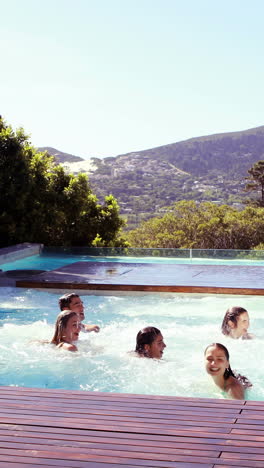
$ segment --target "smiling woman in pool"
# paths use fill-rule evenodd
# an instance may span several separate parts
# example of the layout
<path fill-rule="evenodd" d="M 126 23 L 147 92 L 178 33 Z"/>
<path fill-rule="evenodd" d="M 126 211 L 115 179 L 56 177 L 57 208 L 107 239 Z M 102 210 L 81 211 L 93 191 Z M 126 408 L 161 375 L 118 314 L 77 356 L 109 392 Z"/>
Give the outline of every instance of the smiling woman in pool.
<path fill-rule="evenodd" d="M 65 310 L 58 315 L 55 326 L 55 332 L 53 337 L 51 343 L 56 345 L 57 348 L 61 348 L 70 351 L 77 351 L 78 349 L 76 345 L 73 342 L 78 340 L 79 336 L 80 329 L 80 325 L 77 313 L 70 310 Z"/>
<path fill-rule="evenodd" d="M 158 359 L 162 359 L 163 351 L 166 346 L 163 340 L 163 337 L 159 329 L 152 327 L 146 327 L 139 331 L 137 335 L 136 342 L 136 347 L 135 351 L 139 357 L 144 357 Z"/>
<path fill-rule="evenodd" d="M 219 343 L 214 343 L 206 347 L 204 354 L 205 358 L 205 367 L 207 372 L 213 379 L 216 385 L 222 390 L 227 393 L 228 397 L 232 399 L 244 399 L 244 389 L 253 386 L 246 377 L 240 375 L 233 372 L 230 366 L 229 359 L 229 353 L 226 347 Z"/>

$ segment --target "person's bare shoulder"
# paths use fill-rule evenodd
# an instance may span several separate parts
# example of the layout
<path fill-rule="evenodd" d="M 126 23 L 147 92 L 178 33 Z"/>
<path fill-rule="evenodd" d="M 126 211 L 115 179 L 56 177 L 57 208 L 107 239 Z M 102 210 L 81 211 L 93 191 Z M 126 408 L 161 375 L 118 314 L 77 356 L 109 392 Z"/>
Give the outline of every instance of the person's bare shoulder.
<path fill-rule="evenodd" d="M 244 389 L 242 385 L 236 378 L 232 377 L 231 376 L 230 381 L 226 386 L 226 391 L 228 396 L 232 399 L 243 400 L 244 398 Z"/>
<path fill-rule="evenodd" d="M 78 348 L 73 344 L 66 343 L 62 343 L 58 345 L 58 347 L 68 351 L 74 352 L 78 351 Z"/>

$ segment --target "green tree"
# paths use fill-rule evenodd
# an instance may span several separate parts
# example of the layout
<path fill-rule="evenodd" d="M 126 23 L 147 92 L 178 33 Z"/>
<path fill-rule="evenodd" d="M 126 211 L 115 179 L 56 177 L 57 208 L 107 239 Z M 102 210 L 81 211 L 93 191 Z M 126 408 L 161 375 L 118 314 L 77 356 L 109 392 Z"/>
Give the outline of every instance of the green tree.
<path fill-rule="evenodd" d="M 257 202 L 260 206 L 264 207 L 264 160 L 260 160 L 253 165 L 251 169 L 248 170 L 249 175 L 250 176 L 245 178 L 251 181 L 246 185 L 245 190 L 246 191 L 254 191 L 259 192 L 260 190 L 261 195 L 261 199 Z"/>
<path fill-rule="evenodd" d="M 242 212 L 226 205 L 219 206 L 211 202 L 204 202 L 199 204 L 193 201 L 183 201 L 175 204 L 174 208 L 172 209 L 161 218 L 152 218 L 151 220 L 141 223 L 140 227 L 127 233 L 126 238 L 132 247 L 188 248 L 205 249 L 237 249 L 246 250 L 251 249 L 263 242 L 264 242 L 264 208 L 254 207 L 247 207 Z"/>
<path fill-rule="evenodd" d="M 106 196 L 104 204 L 98 204 L 96 196 L 92 193 L 86 175 L 82 174 L 75 176 L 64 171 L 63 167 L 54 163 L 54 159 L 46 153 L 40 153 L 30 145 L 28 138 L 22 129 L 15 131 L 0 118 L 0 246 L 5 246 L 21 242 L 39 242 L 49 245 L 91 245 L 99 235 L 105 245 L 120 245 L 119 232 L 124 223 L 119 214 L 119 207 L 113 196 Z"/>

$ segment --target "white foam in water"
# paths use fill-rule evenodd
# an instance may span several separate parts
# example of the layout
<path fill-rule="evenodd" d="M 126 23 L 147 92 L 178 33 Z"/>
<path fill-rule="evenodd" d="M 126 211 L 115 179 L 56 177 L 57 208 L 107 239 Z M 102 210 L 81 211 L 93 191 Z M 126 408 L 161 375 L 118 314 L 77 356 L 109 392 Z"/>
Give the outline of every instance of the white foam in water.
<path fill-rule="evenodd" d="M 99 324 L 101 328 L 100 333 L 81 334 L 77 353 L 71 353 L 56 349 L 52 346 L 31 342 L 38 339 L 50 339 L 53 334 L 56 317 L 59 311 L 57 302 L 60 294 L 12 288 L 1 288 L 2 297 L 0 313 L 0 351 L 1 355 L 0 384 L 34 387 L 75 389 L 198 397 L 224 398 L 204 369 L 203 352 L 206 346 L 214 341 L 223 343 L 229 349 L 231 366 L 250 379 L 254 387 L 248 391 L 247 398 L 252 400 L 264 400 L 264 373 L 261 362 L 264 334 L 263 298 L 259 296 L 241 296 L 169 294 L 150 294 L 135 296 L 127 295 L 119 296 L 98 296 L 82 295 L 86 311 L 86 322 Z M 163 360 L 139 359 L 128 353 L 135 348 L 136 335 L 139 329 L 149 325 L 157 326 L 163 334 L 167 346 Z M 256 339 L 247 341 L 232 340 L 223 336 L 220 331 L 221 322 L 227 308 L 234 305 L 239 305 L 246 308 L 249 312 L 251 323 L 250 331 L 256 335 Z"/>

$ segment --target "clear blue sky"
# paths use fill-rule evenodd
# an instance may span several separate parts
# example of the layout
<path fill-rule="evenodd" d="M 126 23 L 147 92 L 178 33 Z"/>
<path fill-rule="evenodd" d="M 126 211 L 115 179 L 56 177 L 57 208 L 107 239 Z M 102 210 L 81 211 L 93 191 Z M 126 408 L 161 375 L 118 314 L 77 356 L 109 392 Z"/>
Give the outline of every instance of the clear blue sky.
<path fill-rule="evenodd" d="M 263 26 L 264 2 L 260 0 L 47 0 L 0 0 L 0 37 L 1 57 L 0 84 L 0 114 L 15 128 L 23 125 L 35 146 L 52 146 L 60 150 L 84 157 L 106 157 L 167 144 L 193 137 L 223 132 L 241 130 L 264 125 L 264 30 Z"/>

